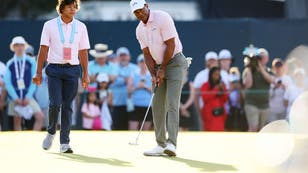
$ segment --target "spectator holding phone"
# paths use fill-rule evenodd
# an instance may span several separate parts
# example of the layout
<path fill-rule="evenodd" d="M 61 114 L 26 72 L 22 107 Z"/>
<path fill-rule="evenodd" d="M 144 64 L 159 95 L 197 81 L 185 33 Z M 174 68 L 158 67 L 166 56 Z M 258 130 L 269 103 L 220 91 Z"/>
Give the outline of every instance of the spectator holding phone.
<path fill-rule="evenodd" d="M 113 105 L 112 118 L 113 122 L 112 129 L 115 130 L 128 130 L 128 122 L 129 112 L 133 111 L 133 106 L 132 101 L 128 96 L 128 81 L 132 74 L 138 69 L 137 65 L 131 62 L 131 55 L 129 49 L 126 47 L 121 47 L 117 49 L 116 53 L 119 59 L 119 63 L 117 67 L 116 68 L 116 75 L 115 79 L 113 83 L 111 83 L 110 87 L 113 93 Z"/>
<path fill-rule="evenodd" d="M 225 84 L 222 82 L 220 74 L 220 68 L 218 67 L 212 67 L 209 72 L 209 81 L 202 85 L 201 89 L 200 90 L 202 98 L 204 105 L 202 110 L 203 130 L 208 131 L 224 131 L 225 123 L 227 116 L 226 110 L 225 110 L 224 106 L 225 104 L 228 100 L 228 92 L 227 92 Z"/>
<path fill-rule="evenodd" d="M 292 82 L 291 78 L 289 76 L 285 75 L 285 69 L 283 61 L 279 58 L 275 58 L 272 62 L 272 69 L 274 73 L 274 82 L 271 84 L 270 89 L 269 95 L 270 95 L 269 101 L 270 113 L 269 122 L 277 120 L 284 119 L 286 118 L 286 108 L 285 108 L 283 100 L 284 94 L 287 88 Z"/>
<path fill-rule="evenodd" d="M 138 130 L 140 127 L 144 118 L 146 111 L 151 99 L 152 92 L 152 88 L 151 75 L 148 70 L 146 65 L 145 62 L 143 54 L 140 54 L 137 59 L 137 62 L 139 67 L 129 80 L 128 84 L 129 96 L 132 98 L 134 106 L 134 111 L 131 112 L 129 116 L 129 130 Z M 148 115 L 144 124 L 143 130 L 151 130 L 152 128 L 152 115 L 151 110 L 149 110 Z"/>

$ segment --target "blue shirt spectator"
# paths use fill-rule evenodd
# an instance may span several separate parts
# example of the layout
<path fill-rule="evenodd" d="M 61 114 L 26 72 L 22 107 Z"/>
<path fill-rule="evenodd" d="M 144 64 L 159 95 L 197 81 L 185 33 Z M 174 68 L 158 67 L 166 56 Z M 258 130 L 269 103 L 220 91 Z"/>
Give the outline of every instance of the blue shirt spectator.
<path fill-rule="evenodd" d="M 151 97 L 151 87 L 152 85 L 151 76 L 149 72 L 148 71 L 145 75 L 141 74 L 140 70 L 138 70 L 132 75 L 133 81 L 133 88 L 136 88 L 133 92 L 132 95 L 132 99 L 135 106 L 146 107 L 147 107 L 150 101 Z M 144 88 L 137 88 L 139 84 L 143 82 Z"/>
<path fill-rule="evenodd" d="M 116 68 L 108 64 L 101 65 L 95 60 L 93 60 L 89 62 L 88 67 L 89 75 L 98 75 L 100 73 L 104 73 L 109 75 L 107 76 L 115 76 L 116 74 Z"/>
<path fill-rule="evenodd" d="M 43 122 L 44 116 L 39 106 L 33 97 L 36 87 L 32 82 L 32 76 L 34 76 L 36 72 L 36 66 L 35 59 L 25 54 L 25 49 L 28 44 L 22 36 L 17 36 L 12 39 L 10 46 L 11 51 L 14 52 L 14 56 L 6 63 L 7 69 L 4 78 L 6 89 L 10 99 L 11 99 L 8 105 L 8 109 L 7 114 L 13 117 L 14 130 L 22 130 L 22 118 L 29 120 L 34 116 L 35 120 L 33 127 L 33 130 L 41 130 Z"/>
<path fill-rule="evenodd" d="M 122 67 L 122 64 L 119 64 L 116 69 L 116 77 L 114 81 L 110 86 L 111 89 L 113 93 L 113 106 L 124 106 L 126 105 L 127 95 L 128 97 L 127 82 L 128 78 L 132 76 L 132 75 L 138 68 L 135 64 L 131 63 L 128 64 Z"/>
<path fill-rule="evenodd" d="M 112 84 L 111 82 L 110 89 L 112 90 L 113 96 L 113 107 L 112 116 L 113 122 L 112 129 L 115 130 L 128 130 L 128 112 L 130 112 L 134 109 L 133 107 L 131 97 L 129 100 L 128 97 L 128 83 L 131 76 L 137 69 L 136 65 L 132 63 L 130 63 L 130 54 L 129 50 L 125 47 L 122 47 L 118 49 L 116 53 L 119 59 L 119 63 L 116 67 L 116 75 L 114 80 Z"/>
<path fill-rule="evenodd" d="M 125 47 L 120 47 L 117 51 L 116 53 L 119 59 L 119 63 L 116 67 L 116 76 L 114 81 L 110 86 L 111 89 L 113 93 L 113 106 L 126 106 L 127 99 L 128 95 L 128 91 L 127 84 L 128 80 L 138 68 L 137 64 L 130 63 L 130 54 L 129 50 Z"/>
<path fill-rule="evenodd" d="M 17 57 L 15 56 L 8 61 L 7 64 L 7 70 L 4 79 L 6 85 L 6 89 L 10 98 L 13 100 L 17 100 L 19 98 L 23 98 L 32 99 L 36 88 L 35 84 L 32 83 L 32 78 L 35 74 L 36 64 L 34 59 L 24 54 L 23 57 Z M 24 88 L 21 93 L 20 90 L 19 92 L 16 74 L 15 65 L 14 61 L 16 57 L 16 64 L 23 64 L 23 58 L 25 58 L 25 64 L 24 79 L 23 77 L 25 87 Z"/>

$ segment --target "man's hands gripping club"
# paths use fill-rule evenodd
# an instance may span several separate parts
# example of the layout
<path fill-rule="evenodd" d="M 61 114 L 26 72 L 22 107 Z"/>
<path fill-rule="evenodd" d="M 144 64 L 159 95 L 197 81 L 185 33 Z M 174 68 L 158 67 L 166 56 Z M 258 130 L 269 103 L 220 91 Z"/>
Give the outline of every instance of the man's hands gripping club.
<path fill-rule="evenodd" d="M 156 87 L 158 87 L 162 84 L 165 77 L 165 70 L 161 69 L 159 69 L 156 71 L 156 75 L 154 76 L 152 76 L 152 84 Z"/>

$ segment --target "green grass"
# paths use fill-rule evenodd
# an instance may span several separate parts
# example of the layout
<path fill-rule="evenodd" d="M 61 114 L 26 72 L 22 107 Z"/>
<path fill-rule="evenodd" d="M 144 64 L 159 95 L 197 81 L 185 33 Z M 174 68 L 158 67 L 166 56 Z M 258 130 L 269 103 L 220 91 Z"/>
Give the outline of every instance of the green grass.
<path fill-rule="evenodd" d="M 277 167 L 268 167 L 257 161 L 254 157 L 256 133 L 224 133 L 184 132 L 180 133 L 178 138 L 177 157 L 149 157 L 143 156 L 142 152 L 156 145 L 154 136 L 154 132 L 143 132 L 140 137 L 139 141 L 139 145 L 129 145 L 128 143 L 136 138 L 137 132 L 101 132 L 79 131 L 71 131 L 71 146 L 75 154 L 59 154 L 59 132 L 51 149 L 46 151 L 41 148 L 41 143 L 45 135 L 43 132 L 0 132 L 0 169 L 1 173 L 12 172 L 25 172 L 34 173 L 38 172 L 51 173 L 100 173 L 104 172 L 113 173 L 143 173 L 154 172 L 195 173 L 202 172 L 225 173 L 235 173 L 239 172 L 246 173 L 279 173 L 286 170 L 289 162 Z"/>

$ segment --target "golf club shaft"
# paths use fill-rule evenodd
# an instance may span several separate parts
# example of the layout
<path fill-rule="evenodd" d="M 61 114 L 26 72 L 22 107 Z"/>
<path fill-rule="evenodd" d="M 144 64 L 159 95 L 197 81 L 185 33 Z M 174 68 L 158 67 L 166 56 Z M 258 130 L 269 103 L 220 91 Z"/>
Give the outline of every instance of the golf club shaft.
<path fill-rule="evenodd" d="M 136 139 L 136 144 L 138 140 L 144 125 L 146 119 L 149 111 L 152 104 L 153 99 L 156 91 L 157 89 L 157 85 L 154 89 L 153 93 L 151 97 L 150 102 L 149 104 L 146 112 L 142 123 L 137 136 Z"/>

